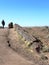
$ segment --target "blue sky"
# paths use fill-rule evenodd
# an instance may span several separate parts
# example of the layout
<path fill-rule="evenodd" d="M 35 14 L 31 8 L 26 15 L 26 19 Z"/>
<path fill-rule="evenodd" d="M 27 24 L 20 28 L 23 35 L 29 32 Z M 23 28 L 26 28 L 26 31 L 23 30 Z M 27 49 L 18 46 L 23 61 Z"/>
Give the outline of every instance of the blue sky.
<path fill-rule="evenodd" d="M 46 26 L 44 25 L 49 26 L 49 0 L 0 0 L 0 26 L 1 24 L 2 19 L 4 19 L 6 23 L 6 27 L 10 21 L 11 22 L 18 24 L 22 26 Z"/>

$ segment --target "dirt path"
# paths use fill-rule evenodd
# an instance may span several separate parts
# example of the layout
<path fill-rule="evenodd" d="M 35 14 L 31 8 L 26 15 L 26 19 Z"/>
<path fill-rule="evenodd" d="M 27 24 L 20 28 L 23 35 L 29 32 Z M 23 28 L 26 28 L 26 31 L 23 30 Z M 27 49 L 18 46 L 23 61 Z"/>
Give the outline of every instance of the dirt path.
<path fill-rule="evenodd" d="M 6 35 L 8 32 L 8 30 L 6 29 L 2 30 L 4 29 L 0 29 L 0 65 L 35 65 L 33 64 L 29 61 L 28 61 L 20 56 L 14 51 L 9 47 L 8 46 L 7 40 L 6 39 Z"/>

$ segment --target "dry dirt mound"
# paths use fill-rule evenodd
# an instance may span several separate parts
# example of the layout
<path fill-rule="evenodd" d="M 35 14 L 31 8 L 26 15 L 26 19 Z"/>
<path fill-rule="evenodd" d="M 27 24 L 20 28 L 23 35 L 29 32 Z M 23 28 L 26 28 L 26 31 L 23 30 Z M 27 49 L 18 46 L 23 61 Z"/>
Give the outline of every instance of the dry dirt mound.
<path fill-rule="evenodd" d="M 8 30 L 9 29 L 0 29 L 0 65 L 35 65 L 33 64 L 29 61 L 27 61 L 27 60 L 23 58 L 14 51 L 8 46 L 7 39 L 9 38 L 7 38 L 9 33 Z"/>

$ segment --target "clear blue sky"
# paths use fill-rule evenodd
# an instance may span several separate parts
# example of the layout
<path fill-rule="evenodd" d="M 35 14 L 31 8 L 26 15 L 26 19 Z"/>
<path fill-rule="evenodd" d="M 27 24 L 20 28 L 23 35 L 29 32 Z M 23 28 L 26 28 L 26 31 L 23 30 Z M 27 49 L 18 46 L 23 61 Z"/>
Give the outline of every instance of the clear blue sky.
<path fill-rule="evenodd" d="M 6 27 L 8 24 L 8 23 L 12 21 L 14 23 L 16 23 L 22 26 L 43 26 L 48 25 L 49 27 L 49 0 L 0 0 L 0 26 L 1 24 L 2 19 L 4 19 L 6 23 Z"/>

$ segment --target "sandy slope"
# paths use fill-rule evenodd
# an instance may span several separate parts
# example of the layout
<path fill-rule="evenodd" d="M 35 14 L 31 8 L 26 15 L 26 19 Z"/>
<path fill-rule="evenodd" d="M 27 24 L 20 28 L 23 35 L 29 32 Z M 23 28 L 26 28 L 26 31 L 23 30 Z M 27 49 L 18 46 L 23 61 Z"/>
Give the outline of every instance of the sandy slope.
<path fill-rule="evenodd" d="M 6 29 L 2 30 L 4 29 L 0 29 L 0 65 L 35 65 L 30 62 L 26 60 L 20 56 L 14 51 L 9 47 L 8 48 L 8 44 L 7 41 L 6 36 L 8 32 L 8 30 Z"/>

